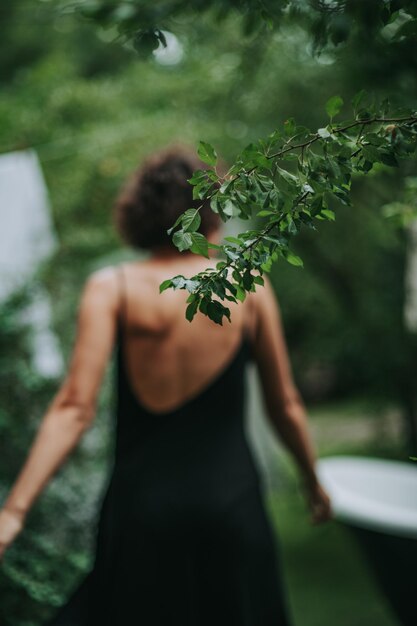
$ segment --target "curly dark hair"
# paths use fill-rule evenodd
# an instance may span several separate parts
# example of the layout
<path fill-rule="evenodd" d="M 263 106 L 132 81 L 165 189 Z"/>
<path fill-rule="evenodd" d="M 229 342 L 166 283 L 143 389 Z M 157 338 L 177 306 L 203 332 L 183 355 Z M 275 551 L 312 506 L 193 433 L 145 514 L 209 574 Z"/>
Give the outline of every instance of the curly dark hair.
<path fill-rule="evenodd" d="M 149 156 L 123 187 L 115 205 L 115 218 L 117 229 L 127 243 L 135 248 L 152 249 L 160 247 L 173 246 L 171 238 L 166 231 L 172 226 L 180 214 L 191 208 L 197 208 L 202 204 L 202 200 L 192 200 L 193 187 L 188 181 L 195 170 L 208 168 L 191 149 L 183 146 L 173 146 L 167 149 L 159 151 Z M 208 201 L 204 201 L 200 210 L 201 222 L 199 231 L 206 236 L 220 225 L 219 216 L 211 210 Z"/>

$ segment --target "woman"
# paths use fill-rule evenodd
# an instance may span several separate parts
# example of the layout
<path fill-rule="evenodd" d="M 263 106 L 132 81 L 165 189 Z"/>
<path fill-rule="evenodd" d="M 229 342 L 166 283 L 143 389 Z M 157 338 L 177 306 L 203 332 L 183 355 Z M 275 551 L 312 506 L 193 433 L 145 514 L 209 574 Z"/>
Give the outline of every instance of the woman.
<path fill-rule="evenodd" d="M 151 249 L 151 257 L 143 262 L 131 262 L 94 273 L 87 282 L 80 303 L 77 338 L 67 376 L 46 414 L 26 461 L 0 513 L 0 548 L 3 553 L 23 528 L 26 515 L 43 488 L 92 424 L 101 380 L 113 347 L 117 344 L 117 431 L 114 466 L 103 502 L 98 526 L 94 567 L 66 605 L 59 612 L 51 624 L 81 626 L 139 624 L 146 626 L 273 626 L 290 624 L 279 574 L 277 546 L 264 506 L 260 476 L 245 439 L 243 421 L 245 364 L 251 357 L 257 365 L 270 421 L 299 466 L 313 521 L 320 522 L 330 518 L 330 500 L 318 482 L 312 445 L 308 434 L 304 409 L 292 377 L 278 309 L 270 284 L 249 295 L 243 304 L 232 305 L 232 323 L 221 327 L 200 314 L 190 324 L 185 318 L 185 291 L 166 291 L 159 295 L 159 283 L 177 274 L 192 275 L 216 262 L 175 250 L 166 232 L 181 212 L 195 205 L 188 180 L 194 170 L 205 166 L 187 150 L 176 148 L 156 154 L 134 175 L 116 204 L 118 230 L 132 246 Z M 218 217 L 205 205 L 201 210 L 201 230 L 212 242 L 220 238 Z"/>

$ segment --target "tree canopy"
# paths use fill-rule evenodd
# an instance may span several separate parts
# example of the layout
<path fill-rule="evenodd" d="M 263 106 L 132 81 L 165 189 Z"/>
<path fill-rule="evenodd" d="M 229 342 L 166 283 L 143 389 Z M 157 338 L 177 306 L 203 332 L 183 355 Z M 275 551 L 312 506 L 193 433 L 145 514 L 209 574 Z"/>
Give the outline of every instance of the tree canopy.
<path fill-rule="evenodd" d="M 224 257 L 215 270 L 211 269 L 192 277 L 177 276 L 163 282 L 161 288 L 187 289 L 189 293 L 186 315 L 190 322 L 198 310 L 220 325 L 225 317 L 230 320 L 230 310 L 223 302 L 243 300 L 247 292 L 263 284 L 262 275 L 279 256 L 296 266 L 302 266 L 302 259 L 290 249 L 290 239 L 304 227 L 315 229 L 317 220 L 335 220 L 335 202 L 349 205 L 352 175 L 368 173 L 373 167 L 398 166 L 399 158 L 412 158 L 416 151 L 417 107 L 393 107 L 387 97 L 381 102 L 366 98 L 362 89 L 352 100 L 352 116 L 341 123 L 333 120 L 341 114 L 343 98 L 334 94 L 326 103 L 327 123 L 314 132 L 290 118 L 279 128 L 267 136 L 249 144 L 237 157 L 225 176 L 216 172 L 217 157 L 215 149 L 204 140 L 199 143 L 199 156 L 211 169 L 196 171 L 191 181 L 196 199 L 210 199 L 212 209 L 225 221 L 235 217 L 245 219 L 258 218 L 257 225 L 226 241 L 223 246 L 212 246 L 198 230 L 200 219 L 197 210 L 189 209 L 172 227 L 173 241 L 180 251 L 188 250 L 208 257 L 208 247 L 217 247 Z M 370 37 L 375 38 L 377 46 L 391 47 L 397 52 L 415 41 L 417 33 L 417 2 L 361 2 L 357 0 L 286 0 L 279 2 L 252 0 L 244 2 L 213 0 L 204 3 L 166 2 L 160 3 L 106 0 L 79 3 L 77 10 L 104 28 L 116 27 L 120 42 L 129 43 L 143 56 L 166 44 L 165 30 L 177 30 L 186 17 L 210 11 L 219 22 L 232 13 L 242 16 L 242 36 L 264 36 L 266 30 L 272 31 L 296 23 L 309 33 L 313 55 L 339 49 Z"/>

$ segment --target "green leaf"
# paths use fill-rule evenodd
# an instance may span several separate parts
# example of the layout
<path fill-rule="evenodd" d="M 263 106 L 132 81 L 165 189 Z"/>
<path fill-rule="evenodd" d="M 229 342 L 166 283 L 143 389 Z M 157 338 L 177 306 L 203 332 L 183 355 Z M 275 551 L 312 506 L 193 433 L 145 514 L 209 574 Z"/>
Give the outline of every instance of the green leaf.
<path fill-rule="evenodd" d="M 353 98 L 351 102 L 353 108 L 355 113 L 364 98 L 366 97 L 367 93 L 363 88 L 362 90 L 357 93 Z"/>
<path fill-rule="evenodd" d="M 276 213 L 276 212 L 268 210 L 262 210 L 257 213 L 257 216 L 262 217 L 266 217 L 271 215 L 275 215 Z"/>
<path fill-rule="evenodd" d="M 236 297 L 239 301 L 243 302 L 244 301 L 246 297 L 246 293 L 244 289 L 238 285 L 235 285 L 236 289 Z"/>
<path fill-rule="evenodd" d="M 239 212 L 231 200 L 227 199 L 225 203 L 224 202 L 223 210 L 224 214 L 229 217 L 237 216 Z"/>
<path fill-rule="evenodd" d="M 278 237 L 271 235 L 266 235 L 265 234 L 264 239 L 273 243 L 281 247 L 286 245 L 287 243 L 286 239 L 283 237 Z"/>
<path fill-rule="evenodd" d="M 378 150 L 375 146 L 371 145 L 364 145 L 362 149 L 363 154 L 366 159 L 372 162 L 379 161 L 380 159 L 380 154 Z"/>
<path fill-rule="evenodd" d="M 254 277 L 248 269 L 247 271 L 245 271 L 242 277 L 243 286 L 246 290 L 250 290 L 252 286 L 254 279 Z"/>
<path fill-rule="evenodd" d="M 223 282 L 226 289 L 230 291 L 231 294 L 235 297 L 236 297 L 237 291 L 236 286 L 230 282 L 227 278 L 224 278 Z"/>
<path fill-rule="evenodd" d="M 301 267 L 303 266 L 303 262 L 301 258 L 290 251 L 283 251 L 284 255 L 287 261 L 291 264 L 297 267 Z"/>
<path fill-rule="evenodd" d="M 212 186 L 212 182 L 205 180 L 204 181 L 197 184 L 193 187 L 193 199 L 202 199 L 206 197 L 208 193 Z"/>
<path fill-rule="evenodd" d="M 259 149 L 259 145 L 252 143 L 246 146 L 239 156 L 242 161 L 243 167 L 247 169 L 254 167 L 258 167 L 265 168 L 269 169 L 271 165 L 264 152 L 264 151 Z"/>
<path fill-rule="evenodd" d="M 160 284 L 159 289 L 159 293 L 161 293 L 172 286 L 172 281 L 171 279 L 167 279 Z"/>
<path fill-rule="evenodd" d="M 199 227 L 201 223 L 201 218 L 198 209 L 189 209 L 182 215 L 182 227 L 184 231 L 189 232 L 195 232 Z"/>
<path fill-rule="evenodd" d="M 225 295 L 225 287 L 222 279 L 217 279 L 212 282 L 213 293 L 220 297 L 222 299 L 224 299 Z"/>
<path fill-rule="evenodd" d="M 198 148 L 198 154 L 201 160 L 208 165 L 215 166 L 217 162 L 217 155 L 213 147 L 209 144 L 200 140 Z"/>
<path fill-rule="evenodd" d="M 298 183 L 298 178 L 286 170 L 278 166 L 276 166 L 276 171 L 288 182 L 292 184 L 297 183 Z"/>
<path fill-rule="evenodd" d="M 206 171 L 205 169 L 206 175 L 206 177 L 210 179 L 210 180 L 214 182 L 218 182 L 219 181 L 219 177 L 214 170 L 207 169 Z"/>
<path fill-rule="evenodd" d="M 205 297 L 203 297 L 200 302 L 199 305 L 199 310 L 205 315 L 209 314 L 207 313 L 208 305 L 210 301 L 209 298 Z"/>
<path fill-rule="evenodd" d="M 224 182 L 222 184 L 219 189 L 220 194 L 224 194 L 228 192 L 229 188 L 231 188 L 235 182 L 233 178 L 231 180 L 227 180 Z"/>
<path fill-rule="evenodd" d="M 237 261 L 239 259 L 239 255 L 235 250 L 237 249 L 233 248 L 226 248 L 225 246 L 224 251 L 225 255 L 230 259 L 233 261 Z"/>
<path fill-rule="evenodd" d="M 327 101 L 325 106 L 327 114 L 328 114 L 331 119 L 337 115 L 340 111 L 342 107 L 344 102 L 342 98 L 339 96 L 333 96 Z"/>
<path fill-rule="evenodd" d="M 297 234 L 298 230 L 297 224 L 294 219 L 290 216 L 289 215 L 287 219 L 288 227 L 288 231 L 292 234 Z"/>
<path fill-rule="evenodd" d="M 183 231 L 184 230 L 180 230 L 173 234 L 173 242 L 180 252 L 191 248 L 193 243 L 192 239 L 191 234 Z"/>
<path fill-rule="evenodd" d="M 192 321 L 198 309 L 199 305 L 199 299 L 196 298 L 187 306 L 185 315 L 187 320 L 190 322 Z"/>
<path fill-rule="evenodd" d="M 254 278 L 254 283 L 258 284 L 259 285 L 264 286 L 264 280 L 261 276 L 257 275 L 255 275 Z"/>
<path fill-rule="evenodd" d="M 206 238 L 201 233 L 193 232 L 191 236 L 192 245 L 190 247 L 192 252 L 196 254 L 204 256 L 204 257 L 209 258 L 208 251 L 208 243 Z"/>
<path fill-rule="evenodd" d="M 213 212 L 217 213 L 224 222 L 226 222 L 229 218 L 224 212 L 222 203 L 223 199 L 223 197 L 221 202 L 220 200 L 221 196 L 215 195 L 211 198 L 210 202 L 210 206 Z"/>
<path fill-rule="evenodd" d="M 397 32 L 395 33 L 394 38 L 396 40 L 408 38 L 412 41 L 412 40 L 417 38 L 417 19 L 411 19 L 400 26 Z"/>
<path fill-rule="evenodd" d="M 293 135 L 295 131 L 296 127 L 296 124 L 294 118 L 289 118 L 284 122 L 284 126 L 285 134 L 289 137 Z"/>
<path fill-rule="evenodd" d="M 382 137 L 374 132 L 369 132 L 364 136 L 363 141 L 370 144 L 371 145 L 376 146 L 380 146 L 386 142 L 386 138 Z"/>
<path fill-rule="evenodd" d="M 226 316 L 230 320 L 230 310 L 219 302 L 215 300 L 208 302 L 207 307 L 207 315 L 216 323 L 222 325 L 223 316 Z M 201 306 L 200 309 L 201 311 Z"/>
<path fill-rule="evenodd" d="M 228 236 L 224 238 L 224 240 L 238 245 L 240 246 L 242 243 L 242 241 L 236 237 L 232 236 Z"/>
<path fill-rule="evenodd" d="M 206 180 L 207 176 L 207 171 L 205 170 L 200 169 L 195 171 L 194 170 L 192 177 L 186 182 L 188 182 L 195 185 Z"/>
<path fill-rule="evenodd" d="M 182 222 L 183 218 L 183 214 L 181 214 L 177 219 L 175 222 L 172 227 L 167 230 L 167 234 L 170 235 L 175 228 Z"/>
<path fill-rule="evenodd" d="M 330 209 L 322 209 L 321 211 L 321 215 L 325 216 L 328 219 L 332 221 L 335 221 L 335 212 Z"/>

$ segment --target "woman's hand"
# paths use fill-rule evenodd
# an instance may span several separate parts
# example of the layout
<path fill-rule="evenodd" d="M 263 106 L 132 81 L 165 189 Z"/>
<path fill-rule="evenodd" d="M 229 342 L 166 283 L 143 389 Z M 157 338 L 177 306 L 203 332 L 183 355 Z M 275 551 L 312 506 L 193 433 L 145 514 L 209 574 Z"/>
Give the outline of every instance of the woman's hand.
<path fill-rule="evenodd" d="M 6 550 L 12 543 L 22 530 L 24 525 L 24 520 L 22 515 L 10 509 L 4 508 L 0 510 L 0 560 L 1 560 Z"/>
<path fill-rule="evenodd" d="M 331 502 L 330 498 L 322 486 L 318 482 L 316 483 L 304 486 L 305 495 L 313 524 L 317 524 L 325 522 L 331 519 L 333 515 L 331 507 Z"/>

